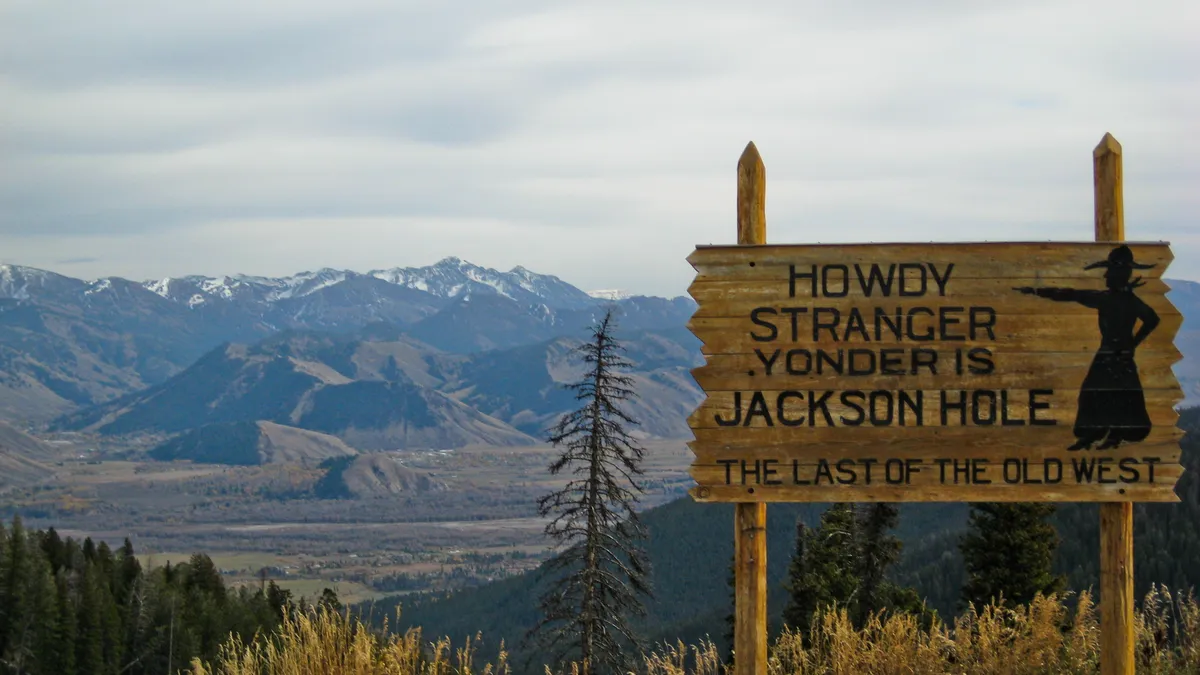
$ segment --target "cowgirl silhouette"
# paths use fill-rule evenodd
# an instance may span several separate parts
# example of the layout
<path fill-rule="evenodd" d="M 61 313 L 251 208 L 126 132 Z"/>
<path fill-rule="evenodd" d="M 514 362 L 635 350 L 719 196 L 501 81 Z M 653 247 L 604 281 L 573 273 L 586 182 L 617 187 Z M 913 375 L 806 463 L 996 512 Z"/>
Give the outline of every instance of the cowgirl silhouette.
<path fill-rule="evenodd" d="M 1112 250 L 1106 260 L 1086 265 L 1085 270 L 1104 268 L 1107 289 L 1102 291 L 1061 288 L 1020 287 L 1013 290 L 1056 301 L 1075 302 L 1097 310 L 1101 344 L 1081 385 L 1074 431 L 1077 441 L 1067 449 L 1075 451 L 1091 448 L 1094 443 L 1104 440 L 1096 449 L 1103 450 L 1119 446 L 1121 442 L 1137 442 L 1146 438 L 1152 429 L 1134 357 L 1134 349 L 1159 325 L 1159 315 L 1132 292 L 1145 283 L 1132 277 L 1134 270 L 1153 268 L 1153 264 L 1137 264 L 1129 247 L 1122 245 Z M 1141 324 L 1134 333 L 1135 324 L 1140 320 Z"/>

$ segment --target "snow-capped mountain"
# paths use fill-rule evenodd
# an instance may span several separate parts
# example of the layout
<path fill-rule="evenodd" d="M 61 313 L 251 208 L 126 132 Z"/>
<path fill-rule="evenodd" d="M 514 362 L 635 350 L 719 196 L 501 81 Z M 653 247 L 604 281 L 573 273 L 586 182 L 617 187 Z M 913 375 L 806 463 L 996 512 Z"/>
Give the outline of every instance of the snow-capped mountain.
<path fill-rule="evenodd" d="M 365 274 L 328 268 L 277 278 L 243 275 L 216 278 L 199 276 L 178 277 L 144 282 L 145 287 L 163 297 L 193 307 L 212 301 L 233 300 L 271 304 L 279 301 L 305 297 L 327 288 L 360 277 L 367 276 L 444 299 L 452 299 L 476 293 L 495 293 L 524 305 L 543 305 L 555 309 L 581 309 L 596 304 L 588 294 L 554 276 L 538 274 L 521 267 L 505 272 L 479 266 L 455 257 L 449 257 L 433 265 L 415 268 L 396 268 L 371 271 Z"/>
<path fill-rule="evenodd" d="M 633 294 L 627 291 L 618 289 L 605 289 L 601 290 L 588 291 L 587 295 L 597 300 L 612 301 L 624 300 L 633 296 Z"/>
<path fill-rule="evenodd" d="M 580 309 L 595 304 L 588 294 L 554 276 L 538 274 L 519 266 L 507 272 L 481 267 L 455 257 L 448 257 L 433 265 L 419 268 L 396 268 L 368 272 L 374 277 L 445 298 L 456 298 L 473 292 L 495 293 L 525 305 L 543 305 L 555 309 Z"/>

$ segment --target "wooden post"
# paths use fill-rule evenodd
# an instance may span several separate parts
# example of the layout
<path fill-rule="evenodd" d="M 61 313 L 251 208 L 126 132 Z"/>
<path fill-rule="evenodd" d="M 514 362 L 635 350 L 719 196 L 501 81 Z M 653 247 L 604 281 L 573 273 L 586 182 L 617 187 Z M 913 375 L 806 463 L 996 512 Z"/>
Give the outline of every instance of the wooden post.
<path fill-rule="evenodd" d="M 1133 522 L 1131 502 L 1112 502 L 1100 504 L 1100 619 L 1101 675 L 1134 675 Z M 1124 241 L 1122 158 L 1121 145 L 1107 132 L 1093 153 L 1095 225 L 1095 241 Z"/>
<path fill-rule="evenodd" d="M 767 657 L 766 504 L 761 502 L 735 503 L 735 597 L 734 664 L 735 675 L 766 675 Z M 749 142 L 739 160 L 737 171 L 737 225 L 739 245 L 766 244 L 765 199 L 765 167 L 754 143 Z"/>

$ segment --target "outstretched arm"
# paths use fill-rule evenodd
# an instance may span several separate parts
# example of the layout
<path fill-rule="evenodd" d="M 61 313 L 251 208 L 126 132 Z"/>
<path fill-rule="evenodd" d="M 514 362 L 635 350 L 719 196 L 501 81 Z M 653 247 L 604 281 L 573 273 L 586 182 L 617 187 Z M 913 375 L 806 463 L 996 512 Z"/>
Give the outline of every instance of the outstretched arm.
<path fill-rule="evenodd" d="M 1102 291 L 1082 290 L 1067 288 L 1039 287 L 1026 287 L 1013 288 L 1021 293 L 1061 302 L 1075 302 L 1090 307 L 1096 307 Z"/>

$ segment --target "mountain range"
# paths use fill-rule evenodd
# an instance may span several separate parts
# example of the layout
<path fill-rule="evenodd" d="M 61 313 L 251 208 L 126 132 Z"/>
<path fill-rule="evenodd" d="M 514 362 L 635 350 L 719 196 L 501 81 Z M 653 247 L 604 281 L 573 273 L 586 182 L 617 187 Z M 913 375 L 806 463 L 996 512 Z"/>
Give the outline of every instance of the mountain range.
<path fill-rule="evenodd" d="M 588 293 L 558 278 L 518 267 L 505 273 L 449 257 L 431 266 L 357 272 L 327 269 L 276 278 L 241 275 L 217 278 L 193 276 L 136 282 L 114 277 L 85 281 L 27 267 L 0 265 L 0 419 L 60 430 L 81 430 L 113 435 L 149 433 L 183 435 L 201 457 L 205 439 L 229 439 L 230 426 L 261 423 L 327 435 L 357 450 L 536 444 L 574 400 L 563 385 L 581 375 L 571 350 L 587 336 L 587 328 L 607 305 L 619 308 L 622 339 L 634 364 L 639 401 L 632 412 L 641 422 L 640 434 L 686 439 L 686 418 L 702 397 L 688 370 L 702 363 L 698 341 L 685 327 L 696 305 L 691 299 L 633 296 L 610 290 Z M 1186 357 L 1176 368 L 1191 405 L 1200 399 L 1200 328 L 1189 318 L 1176 340 Z M 1170 297 L 1186 317 L 1200 316 L 1200 283 L 1173 280 Z M 261 437 L 242 425 L 245 458 L 261 452 Z"/>
<path fill-rule="evenodd" d="M 0 419 L 105 434 L 147 433 L 184 434 L 162 453 L 188 448 L 204 457 L 205 439 L 244 439 L 239 451 L 249 458 L 260 451 L 262 434 L 235 425 L 261 423 L 331 435 L 356 449 L 449 448 L 471 445 L 533 445 L 574 400 L 561 385 L 580 374 L 570 353 L 605 306 L 616 305 L 643 403 L 634 412 L 643 422 L 641 433 L 676 438 L 687 433 L 685 418 L 700 398 L 687 370 L 699 364 L 698 342 L 684 327 L 695 306 L 689 298 L 664 299 L 603 291 L 593 296 L 561 280 L 520 268 L 503 273 L 449 257 L 431 266 L 359 273 L 327 269 L 284 277 L 187 277 L 138 282 L 115 278 L 85 281 L 27 267 L 0 265 Z"/>

